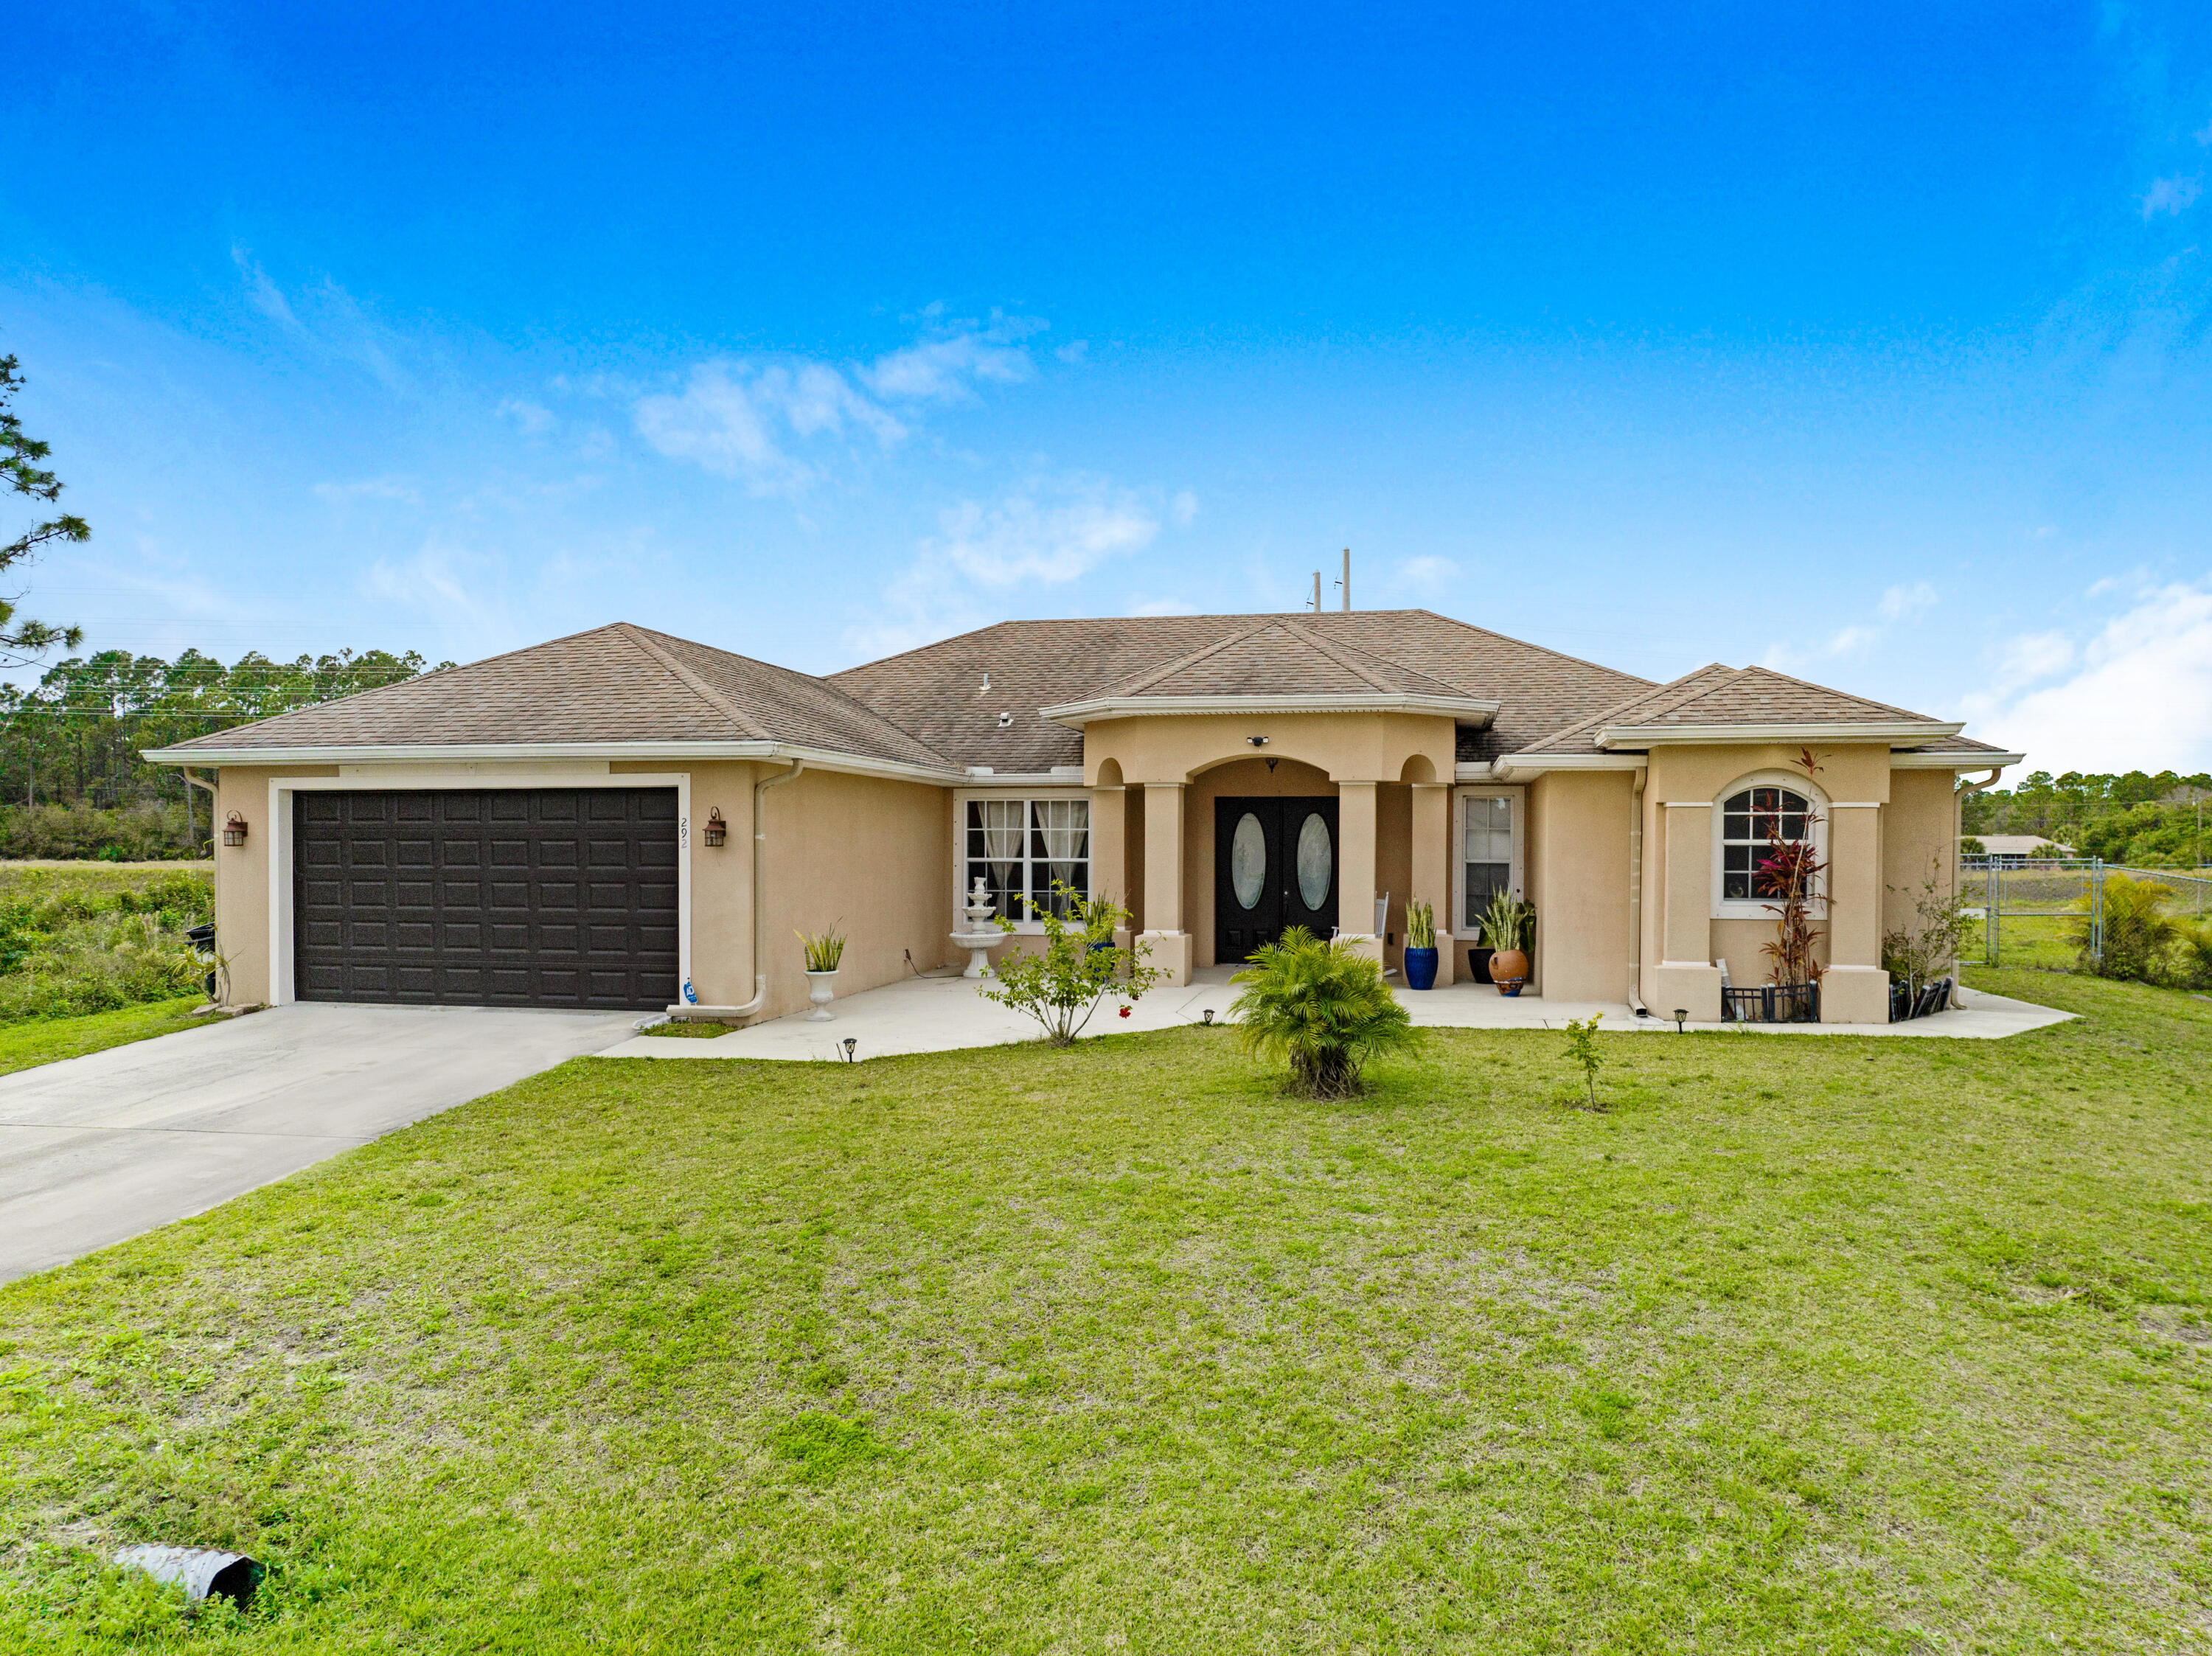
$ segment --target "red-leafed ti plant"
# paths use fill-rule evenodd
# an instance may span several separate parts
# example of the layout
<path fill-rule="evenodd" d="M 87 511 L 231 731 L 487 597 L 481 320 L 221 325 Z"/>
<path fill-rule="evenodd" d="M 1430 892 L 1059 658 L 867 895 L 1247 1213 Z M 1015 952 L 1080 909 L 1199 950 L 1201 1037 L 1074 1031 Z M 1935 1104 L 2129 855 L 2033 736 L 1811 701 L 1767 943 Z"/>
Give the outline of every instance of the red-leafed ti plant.
<path fill-rule="evenodd" d="M 1771 980 L 1778 985 L 1816 984 L 1824 970 L 1814 949 L 1820 934 L 1812 919 L 1820 877 L 1825 867 L 1815 847 L 1815 830 L 1820 818 L 1808 800 L 1799 839 L 1787 840 L 1783 834 L 1784 813 L 1778 811 L 1766 822 L 1767 856 L 1759 863 L 1753 887 L 1757 895 L 1772 899 L 1765 907 L 1778 918 L 1777 937 L 1763 950 L 1772 962 Z M 1802 749 L 1796 765 L 1809 779 L 1821 769 L 1809 749 Z"/>

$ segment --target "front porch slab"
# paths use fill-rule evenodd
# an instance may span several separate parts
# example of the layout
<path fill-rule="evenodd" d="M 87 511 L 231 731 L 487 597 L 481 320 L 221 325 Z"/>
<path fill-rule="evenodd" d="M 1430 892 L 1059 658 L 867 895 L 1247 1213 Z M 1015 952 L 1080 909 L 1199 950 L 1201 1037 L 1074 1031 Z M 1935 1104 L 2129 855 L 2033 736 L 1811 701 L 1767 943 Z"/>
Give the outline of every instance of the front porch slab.
<path fill-rule="evenodd" d="M 950 974 L 914 978 L 836 1001 L 832 1023 L 811 1023 L 801 1014 L 769 1021 L 712 1040 L 679 1040 L 640 1035 L 621 1041 L 597 1056 L 678 1060 L 728 1059 L 842 1062 L 843 1040 L 854 1039 L 856 1061 L 901 1054 L 983 1048 L 1041 1038 L 1035 1022 L 981 998 L 975 984 Z M 1626 1003 L 1548 1001 L 1538 996 L 1502 997 L 1492 986 L 1466 982 L 1424 992 L 1395 989 L 1417 1026 L 1438 1028 L 1560 1029 L 1567 1021 L 1601 1013 L 1602 1031 L 1674 1034 L 1674 1025 L 1658 1017 L 1638 1018 Z M 1857 1035 L 1905 1038 L 1998 1039 L 2066 1021 L 2075 1015 L 1978 991 L 1966 991 L 1962 1007 L 1907 1023 L 1755 1025 L 1691 1023 L 1693 1031 L 1787 1035 Z M 1127 1019 L 1110 1001 L 1092 1019 L 1085 1037 L 1202 1023 L 1207 1010 L 1222 1022 L 1237 991 L 1229 981 L 1237 967 L 1198 968 L 1188 985 L 1155 989 L 1133 1004 Z"/>

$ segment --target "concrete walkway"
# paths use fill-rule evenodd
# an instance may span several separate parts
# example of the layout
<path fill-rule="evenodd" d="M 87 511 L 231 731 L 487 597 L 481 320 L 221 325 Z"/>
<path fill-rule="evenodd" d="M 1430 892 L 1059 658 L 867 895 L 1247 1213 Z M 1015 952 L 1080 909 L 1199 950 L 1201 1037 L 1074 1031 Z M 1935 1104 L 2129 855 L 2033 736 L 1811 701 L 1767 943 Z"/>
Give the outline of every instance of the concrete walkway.
<path fill-rule="evenodd" d="M 913 978 L 835 1002 L 833 1022 L 816 1024 L 799 1013 L 707 1040 L 640 1035 L 607 1048 L 600 1056 L 681 1060 L 720 1059 L 837 1062 L 844 1058 L 842 1042 L 852 1038 L 855 1060 L 902 1054 L 979 1048 L 1041 1038 L 1037 1023 L 981 998 L 976 983 L 950 974 Z M 1626 1003 L 1548 1001 L 1534 996 L 1502 997 L 1493 986 L 1463 983 L 1423 992 L 1395 990 L 1417 1026 L 1450 1028 L 1559 1029 L 1568 1021 L 1602 1013 L 1601 1030 L 1674 1034 L 1672 1022 L 1636 1016 Z M 1690 1029 L 1794 1035 L 1850 1034 L 1890 1038 L 1996 1039 L 2068 1020 L 2071 1014 L 1970 990 L 1964 1008 L 1898 1025 L 1689 1025 Z M 1121 1017 L 1115 1001 L 1104 1004 L 1085 1030 L 1085 1035 L 1160 1028 L 1225 1017 L 1237 991 L 1229 981 L 1235 967 L 1203 968 L 1187 987 L 1153 989 Z"/>
<path fill-rule="evenodd" d="M 48 1268 L 228 1199 L 337 1153 L 606 1045 L 629 1030 L 636 1015 L 508 1010 L 295 1004 L 0 1077 L 0 1282 Z"/>

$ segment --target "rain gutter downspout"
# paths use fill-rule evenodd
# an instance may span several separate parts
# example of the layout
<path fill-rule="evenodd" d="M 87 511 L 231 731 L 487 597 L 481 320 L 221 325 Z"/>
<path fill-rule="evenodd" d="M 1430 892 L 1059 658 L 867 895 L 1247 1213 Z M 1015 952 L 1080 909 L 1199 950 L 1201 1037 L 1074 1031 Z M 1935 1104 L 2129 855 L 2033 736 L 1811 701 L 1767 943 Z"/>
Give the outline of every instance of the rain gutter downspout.
<path fill-rule="evenodd" d="M 1639 1015 L 1649 1015 L 1641 995 L 1644 822 L 1644 795 L 1648 779 L 1648 764 L 1638 767 L 1632 773 L 1629 876 L 1632 952 L 1628 1002 L 1632 1010 Z"/>
<path fill-rule="evenodd" d="M 752 852 L 751 961 L 755 968 L 756 993 L 750 1000 L 742 1005 L 714 1006 L 684 1004 L 670 1006 L 668 1015 L 673 1021 L 724 1021 L 757 1014 L 764 1004 L 768 980 L 767 974 L 761 969 L 764 860 L 767 840 L 763 813 L 763 796 L 768 790 L 794 780 L 805 770 L 805 761 L 793 759 L 787 771 L 760 780 L 754 785 L 752 807 L 753 841 Z"/>

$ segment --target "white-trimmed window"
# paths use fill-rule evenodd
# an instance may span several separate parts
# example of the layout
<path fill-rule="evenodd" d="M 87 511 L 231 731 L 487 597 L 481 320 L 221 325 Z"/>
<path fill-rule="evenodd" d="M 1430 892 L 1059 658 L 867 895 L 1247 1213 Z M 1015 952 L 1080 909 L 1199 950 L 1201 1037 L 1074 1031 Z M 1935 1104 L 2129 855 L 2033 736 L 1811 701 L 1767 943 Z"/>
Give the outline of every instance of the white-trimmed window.
<path fill-rule="evenodd" d="M 1516 895 L 1522 890 L 1522 843 L 1525 793 L 1518 788 L 1499 788 L 1462 792 L 1458 798 L 1459 836 L 1457 877 L 1462 934 L 1472 937 L 1494 893 L 1503 889 Z"/>
<path fill-rule="evenodd" d="M 1825 800 L 1800 779 L 1771 775 L 1746 778 L 1726 791 L 1714 805 L 1713 911 L 1716 916 L 1767 914 L 1782 896 L 1761 874 L 1761 866 L 1772 858 L 1776 840 L 1787 846 L 1810 842 L 1816 857 L 1826 861 Z M 1817 905 L 1823 897 L 1825 881 L 1817 880 L 1811 897 Z"/>
<path fill-rule="evenodd" d="M 976 879 L 980 878 L 998 916 L 1020 923 L 1031 923 L 1033 910 L 1066 913 L 1066 901 L 1053 889 L 1056 882 L 1087 896 L 1091 893 L 1090 800 L 1083 796 L 1030 798 L 982 797 L 967 798 L 963 804 L 963 871 L 959 903 L 963 911 Z"/>

